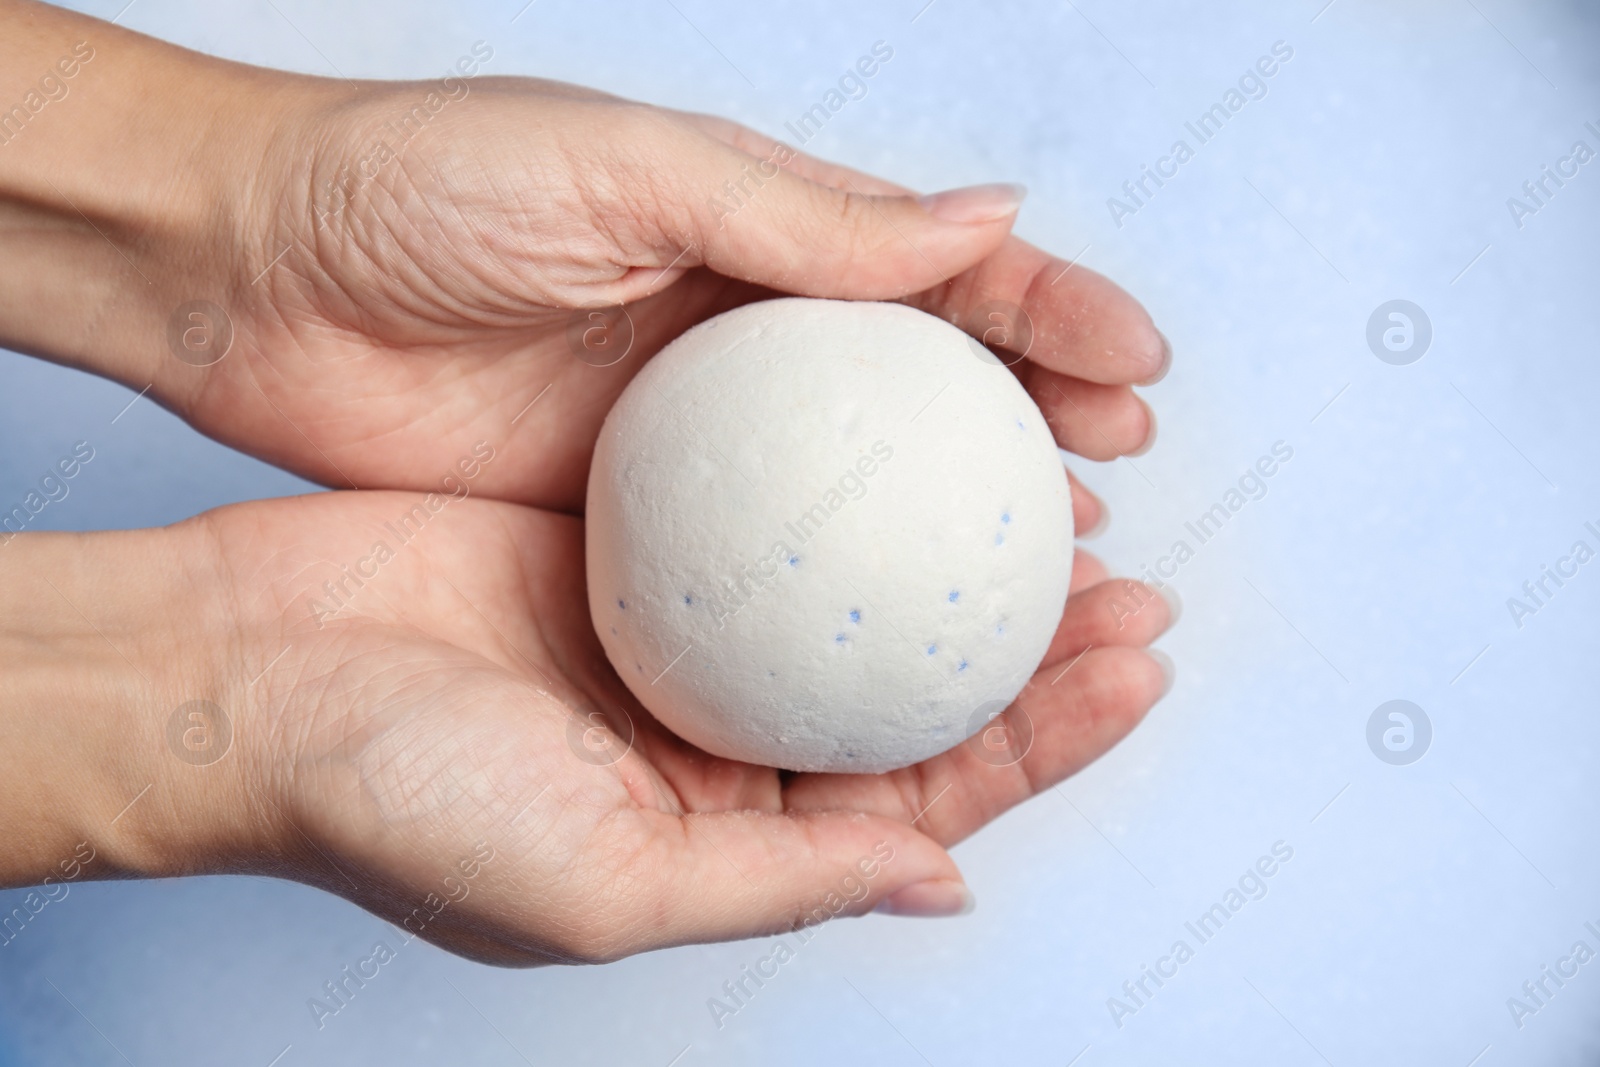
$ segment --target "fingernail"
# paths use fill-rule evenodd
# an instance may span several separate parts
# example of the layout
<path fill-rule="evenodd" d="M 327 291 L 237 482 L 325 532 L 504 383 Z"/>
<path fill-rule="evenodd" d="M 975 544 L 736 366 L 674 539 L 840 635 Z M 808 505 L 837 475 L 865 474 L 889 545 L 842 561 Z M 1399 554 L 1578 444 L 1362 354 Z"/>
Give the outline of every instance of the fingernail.
<path fill-rule="evenodd" d="M 1148 403 L 1140 399 L 1140 403 L 1145 407 L 1149 422 L 1148 436 L 1140 447 L 1136 450 L 1126 454 L 1133 457 L 1141 457 L 1148 453 L 1155 445 L 1157 438 L 1158 427 L 1155 413 Z"/>
<path fill-rule="evenodd" d="M 1078 534 L 1078 538 L 1082 540 L 1092 540 L 1101 535 L 1109 526 L 1110 518 L 1110 512 L 1108 506 L 1097 498 L 1100 508 L 1100 513 L 1098 518 L 1092 526 Z"/>
<path fill-rule="evenodd" d="M 944 221 L 956 223 L 985 223 L 1008 217 L 1016 213 L 1027 192 L 1025 185 L 1011 183 L 992 183 L 948 190 L 920 197 L 919 204 L 931 215 Z"/>
<path fill-rule="evenodd" d="M 1152 386 L 1163 380 L 1169 372 L 1172 362 L 1172 349 L 1169 340 L 1158 329 L 1157 333 L 1161 343 L 1161 362 L 1157 371 L 1146 379 L 1134 384 L 1141 386 Z"/>
<path fill-rule="evenodd" d="M 1175 682 L 1176 669 L 1174 661 L 1164 651 L 1153 649 L 1146 649 L 1146 653 L 1157 662 L 1162 671 L 1164 679 L 1164 687 L 1160 695 L 1162 697 L 1166 696 L 1172 689 Z"/>
<path fill-rule="evenodd" d="M 884 898 L 874 909 L 875 913 L 908 917 L 951 917 L 970 913 L 975 906 L 975 898 L 963 881 L 940 879 L 912 884 Z"/>
<path fill-rule="evenodd" d="M 1167 604 L 1169 608 L 1169 619 L 1168 628 L 1176 624 L 1181 617 L 1183 610 L 1182 600 L 1175 588 L 1169 584 L 1160 586 L 1157 590 L 1158 593 Z"/>

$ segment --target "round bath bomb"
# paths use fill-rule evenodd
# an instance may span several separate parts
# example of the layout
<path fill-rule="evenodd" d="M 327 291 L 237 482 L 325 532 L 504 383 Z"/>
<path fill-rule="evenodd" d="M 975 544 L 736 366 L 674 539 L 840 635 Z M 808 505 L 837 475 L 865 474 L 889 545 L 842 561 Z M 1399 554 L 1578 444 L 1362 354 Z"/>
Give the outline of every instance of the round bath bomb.
<path fill-rule="evenodd" d="M 1012 374 L 984 347 L 941 319 L 899 304 L 783 299 L 745 306 L 702 323 L 671 343 L 639 372 L 606 418 L 593 459 L 586 508 L 587 587 L 592 620 L 612 665 L 642 704 L 678 736 L 718 756 L 799 771 L 878 772 L 910 765 L 963 742 L 1015 696 L 1037 668 L 1059 622 L 1069 587 L 1074 532 L 1065 469 L 1043 416 Z"/>

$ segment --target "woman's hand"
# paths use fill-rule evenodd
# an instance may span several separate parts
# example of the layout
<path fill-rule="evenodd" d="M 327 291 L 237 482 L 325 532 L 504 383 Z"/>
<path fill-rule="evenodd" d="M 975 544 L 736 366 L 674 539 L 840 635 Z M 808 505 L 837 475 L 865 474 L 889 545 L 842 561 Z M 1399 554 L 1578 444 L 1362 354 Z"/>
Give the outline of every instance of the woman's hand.
<path fill-rule="evenodd" d="M 909 914 L 954 914 L 970 901 L 947 848 L 1005 810 L 1090 763 L 1124 735 L 1165 689 L 1161 666 L 1141 649 L 1169 624 L 1167 604 L 1140 586 L 1145 608 L 1119 620 L 1107 602 L 1129 592 L 1085 566 L 1045 662 L 1019 700 L 984 736 L 911 768 L 884 775 L 791 774 L 716 758 L 685 744 L 656 723 L 616 678 L 588 621 L 579 519 L 505 503 L 391 492 L 345 492 L 229 506 L 165 530 L 83 535 L 21 535 L 0 550 L 9 632 L 0 638 L 7 690 L 0 782 L 30 782 L 36 814 L 10 807 L 8 824 L 54 838 L 10 846 L 0 882 L 28 884 L 85 840 L 94 854 L 90 877 L 242 871 L 291 877 L 346 896 L 400 926 L 461 954 L 503 964 L 606 960 L 666 945 L 764 934 L 877 907 Z M 76 689 L 31 687 L 16 668 L 39 652 L 22 634 L 38 630 L 41 613 L 52 619 L 50 645 L 73 662 Z M 37 871 L 14 866 L 36 852 Z"/>
<path fill-rule="evenodd" d="M 333 83 L 222 63 L 26 0 L 0 0 L 0 69 L 58 69 L 56 55 L 80 56 L 70 82 L 0 152 L 0 343 L 115 377 L 171 406 L 208 434 L 335 486 L 445 490 L 454 496 L 366 492 L 237 505 L 164 531 L 16 537 L 0 546 L 1 816 L 14 829 L 0 858 L 0 884 L 34 883 L 89 848 L 91 877 L 253 870 L 320 884 L 456 951 L 500 962 L 607 959 L 661 945 L 742 936 L 881 905 L 903 914 L 951 914 L 970 900 L 945 847 L 1099 756 L 1141 717 L 1168 683 L 1160 661 L 1141 650 L 1170 623 L 1167 603 L 1080 555 L 1062 625 L 1039 673 L 997 729 L 913 768 L 881 776 L 792 775 L 709 757 L 651 720 L 611 671 L 588 622 L 579 509 L 590 455 L 604 413 L 645 358 L 699 319 L 773 293 L 906 300 L 1027 357 L 1012 366 L 1068 449 L 1102 460 L 1147 446 L 1154 423 L 1129 386 L 1161 375 L 1171 355 L 1140 306 L 1107 281 L 1009 237 L 1017 191 L 992 186 L 920 200 L 887 183 L 799 156 L 724 121 L 663 111 L 548 82 L 484 78 L 447 85 Z M 583 341 L 587 305 L 625 305 L 633 339 L 616 363 L 617 329 Z M 379 161 L 374 148 L 421 103 L 429 117 Z M 1097 526 L 1101 507 L 1074 487 L 1077 528 Z"/>
<path fill-rule="evenodd" d="M 463 57 L 479 77 L 415 83 L 358 83 L 293 76 L 212 60 L 78 16 L 1 0 L 0 11 L 26 11 L 40 30 L 9 47 L 47 58 L 84 38 L 94 51 L 67 97 L 0 153 L 1 240 L 8 220 L 27 254 L 0 267 L 0 291 L 31 291 L 0 314 L 0 342 L 112 375 L 171 406 L 205 434 L 334 487 L 433 489 L 476 440 L 493 441 L 503 457 L 477 490 L 486 495 L 577 514 L 597 431 L 612 403 L 645 359 L 696 322 L 734 306 L 782 293 L 855 299 L 901 299 L 1013 349 L 1020 377 L 1067 449 L 1097 460 L 1140 450 L 1155 424 L 1128 385 L 1160 376 L 1171 354 L 1141 306 L 1106 279 L 1008 236 L 1021 190 L 984 186 L 920 199 L 882 180 L 811 159 L 724 120 L 668 111 L 553 82 L 482 75 L 497 65 L 484 45 Z M 581 309 L 621 304 L 627 311 L 591 321 Z M 44 260 L 72 273 L 52 279 Z"/>

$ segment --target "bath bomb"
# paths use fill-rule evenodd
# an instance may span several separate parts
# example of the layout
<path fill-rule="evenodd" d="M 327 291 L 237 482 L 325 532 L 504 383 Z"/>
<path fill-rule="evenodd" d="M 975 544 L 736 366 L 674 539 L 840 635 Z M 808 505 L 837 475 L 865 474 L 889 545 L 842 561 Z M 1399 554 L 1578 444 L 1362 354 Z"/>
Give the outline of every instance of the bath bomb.
<path fill-rule="evenodd" d="M 1065 469 L 1045 419 L 1015 377 L 990 351 L 948 322 L 903 305 L 795 298 L 750 304 L 702 323 L 672 342 L 641 369 L 607 416 L 593 457 L 586 506 L 587 587 L 592 621 L 612 665 L 645 708 L 678 736 L 717 756 L 798 771 L 880 772 L 913 764 L 963 742 L 1013 699 L 1039 665 L 1060 620 L 1070 580 L 1074 531 Z"/>

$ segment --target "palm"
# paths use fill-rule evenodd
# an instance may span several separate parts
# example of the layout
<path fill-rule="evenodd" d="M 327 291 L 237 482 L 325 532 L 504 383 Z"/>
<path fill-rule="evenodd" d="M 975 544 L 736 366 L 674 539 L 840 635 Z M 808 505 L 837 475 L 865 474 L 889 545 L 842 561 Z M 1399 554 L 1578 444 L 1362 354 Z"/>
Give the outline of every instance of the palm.
<path fill-rule="evenodd" d="M 1036 736 L 1019 762 L 998 768 L 964 745 L 915 767 L 882 776 L 792 775 L 710 756 L 677 739 L 653 721 L 612 672 L 586 616 L 580 520 L 514 505 L 466 500 L 448 503 L 404 544 L 392 532 L 418 498 L 400 493 L 341 493 L 239 505 L 206 517 L 243 634 L 238 682 L 246 765 L 260 805 L 285 823 L 283 852 L 295 876 L 347 896 L 398 923 L 422 914 L 409 928 L 460 952 L 505 963 L 607 958 L 660 944 L 728 935 L 689 887 L 719 880 L 755 897 L 793 892 L 794 878 L 845 869 L 892 825 L 902 855 L 914 852 L 920 831 L 943 846 L 1100 754 L 1135 722 L 1160 686 L 1159 671 L 1134 648 L 1166 623 L 1162 608 L 1118 632 L 1102 624 L 1101 585 L 1073 595 L 1038 689 L 1024 699 Z M 456 870 L 481 841 L 496 857 L 469 881 Z M 470 891 L 435 915 L 414 909 L 462 884 Z M 1056 686 L 1044 684 L 1089 643 L 1097 643 Z M 378 540 L 394 552 L 381 564 L 371 555 Z M 345 579 L 337 601 L 321 583 Z M 370 576 L 357 588 L 341 565 Z"/>
<path fill-rule="evenodd" d="M 607 411 L 646 358 L 691 325 L 747 298 L 749 288 L 701 269 L 627 309 L 633 334 L 625 357 L 611 366 L 580 360 L 568 344 L 570 312 L 551 308 L 511 336 L 476 329 L 443 344 L 396 326 L 387 337 L 374 337 L 320 318 L 286 323 L 276 309 L 260 312 L 252 351 L 265 354 L 220 364 L 206 396 L 207 409 L 230 414 L 205 430 L 226 440 L 241 432 L 236 412 L 270 406 L 261 416 L 280 423 L 265 457 L 329 485 L 348 488 L 434 488 L 478 442 L 487 442 L 504 457 L 475 488 L 488 496 L 569 512 L 581 511 L 589 457 Z"/>

